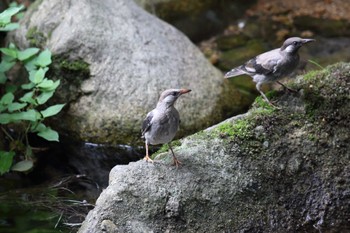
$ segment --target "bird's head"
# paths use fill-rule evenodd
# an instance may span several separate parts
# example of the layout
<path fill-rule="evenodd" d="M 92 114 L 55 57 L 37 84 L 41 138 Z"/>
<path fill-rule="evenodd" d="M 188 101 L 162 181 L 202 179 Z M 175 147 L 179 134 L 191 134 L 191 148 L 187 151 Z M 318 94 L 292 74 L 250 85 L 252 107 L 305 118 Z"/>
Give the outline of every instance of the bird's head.
<path fill-rule="evenodd" d="M 288 38 L 283 44 L 281 48 L 281 51 L 285 51 L 287 53 L 292 53 L 290 54 L 297 52 L 300 47 L 305 44 L 311 42 L 316 41 L 313 39 L 305 39 L 297 37 L 291 37 L 293 38 Z"/>
<path fill-rule="evenodd" d="M 182 94 L 188 93 L 192 90 L 186 89 L 168 89 L 164 91 L 163 91 L 159 99 L 158 104 L 164 104 L 168 106 L 173 106 L 176 101 Z"/>

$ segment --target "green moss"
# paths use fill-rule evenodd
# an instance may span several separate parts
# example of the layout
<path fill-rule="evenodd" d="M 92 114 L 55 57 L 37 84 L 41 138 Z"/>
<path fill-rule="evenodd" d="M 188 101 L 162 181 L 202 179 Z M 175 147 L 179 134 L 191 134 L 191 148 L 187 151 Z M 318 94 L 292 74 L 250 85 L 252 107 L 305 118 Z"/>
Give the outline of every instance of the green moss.
<path fill-rule="evenodd" d="M 241 119 L 234 122 L 233 124 L 228 122 L 220 125 L 215 129 L 214 134 L 218 135 L 220 137 L 232 137 L 247 138 L 252 136 L 251 130 L 253 125 L 253 122 L 248 118 L 244 118 L 246 119 Z"/>
<path fill-rule="evenodd" d="M 151 155 L 152 160 L 153 159 L 158 155 L 165 152 L 168 152 L 170 149 L 168 144 L 163 144 L 161 148 L 157 151 Z M 177 147 L 181 146 L 182 144 L 180 140 L 175 140 L 171 142 L 171 146 L 173 150 Z"/>
<path fill-rule="evenodd" d="M 38 31 L 37 27 L 31 27 L 33 28 L 29 28 L 26 34 L 26 38 L 29 42 L 30 46 L 41 48 L 45 47 L 43 45 L 46 43 L 47 39 L 47 38 L 43 32 Z"/>
<path fill-rule="evenodd" d="M 86 62 L 82 60 L 77 60 L 71 61 L 63 59 L 59 59 L 59 66 L 62 70 L 63 69 L 71 71 L 77 71 L 81 73 L 90 73 L 90 71 L 89 64 Z"/>
<path fill-rule="evenodd" d="M 56 80 L 58 79 L 62 82 L 58 89 L 57 96 L 57 101 L 69 102 L 74 101 L 79 98 L 82 94 L 81 89 L 81 84 L 86 80 L 90 78 L 90 68 L 88 63 L 81 59 L 69 59 L 69 55 L 54 55 L 52 58 L 52 63 L 49 70 L 48 75 L 49 76 Z"/>
<path fill-rule="evenodd" d="M 56 55 L 54 56 L 53 57 L 53 67 L 56 71 L 60 71 L 61 74 L 65 76 L 73 76 L 75 80 L 76 79 L 82 80 L 86 79 L 90 77 L 90 66 L 88 63 L 81 59 L 69 59 L 68 56 L 63 55 Z"/>
<path fill-rule="evenodd" d="M 272 106 L 264 100 L 264 99 L 261 95 L 256 98 L 254 103 L 253 105 L 254 109 L 252 109 L 255 115 L 256 114 L 271 114 L 276 111 L 276 108 Z M 276 96 L 277 96 L 278 92 L 274 90 L 271 91 L 265 94 L 270 101 Z"/>
<path fill-rule="evenodd" d="M 315 134 L 309 133 L 307 136 L 310 141 L 316 141 L 317 137 Z"/>

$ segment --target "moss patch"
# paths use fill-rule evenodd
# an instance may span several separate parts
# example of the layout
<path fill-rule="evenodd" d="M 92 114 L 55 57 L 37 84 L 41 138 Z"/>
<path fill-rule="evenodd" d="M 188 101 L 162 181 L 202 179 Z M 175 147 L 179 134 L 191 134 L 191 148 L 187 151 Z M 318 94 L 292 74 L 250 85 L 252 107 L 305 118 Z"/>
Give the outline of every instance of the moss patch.
<path fill-rule="evenodd" d="M 47 36 L 45 36 L 45 34 L 39 31 L 38 31 L 37 27 L 31 27 L 33 28 L 29 28 L 26 34 L 26 38 L 29 42 L 30 46 L 41 48 L 43 48 L 47 40 Z"/>
<path fill-rule="evenodd" d="M 79 98 L 82 94 L 80 87 L 82 82 L 90 78 L 90 68 L 88 63 L 81 59 L 70 59 L 65 55 L 54 55 L 52 60 L 54 61 L 50 67 L 49 73 L 50 77 L 61 80 L 61 84 L 58 90 L 58 94 L 62 101 L 66 102 L 70 102 L 75 100 Z"/>
<path fill-rule="evenodd" d="M 153 159 L 158 156 L 158 155 L 169 151 L 170 149 L 168 144 L 163 144 L 160 149 L 151 155 L 152 160 Z M 180 140 L 175 140 L 171 142 L 171 146 L 174 151 L 176 149 L 174 148 L 181 146 L 182 144 Z"/>
<path fill-rule="evenodd" d="M 241 120 L 237 120 L 234 124 L 230 123 L 225 123 L 218 126 L 215 133 L 216 133 L 221 137 L 232 137 L 247 138 L 252 136 L 251 131 L 253 124 L 249 119 L 243 119 Z"/>
<path fill-rule="evenodd" d="M 70 61 L 66 59 L 56 57 L 53 59 L 56 59 L 60 68 L 67 71 L 74 72 L 78 72 L 82 74 L 88 74 L 90 73 L 89 64 L 86 62 L 82 60 L 76 60 Z"/>

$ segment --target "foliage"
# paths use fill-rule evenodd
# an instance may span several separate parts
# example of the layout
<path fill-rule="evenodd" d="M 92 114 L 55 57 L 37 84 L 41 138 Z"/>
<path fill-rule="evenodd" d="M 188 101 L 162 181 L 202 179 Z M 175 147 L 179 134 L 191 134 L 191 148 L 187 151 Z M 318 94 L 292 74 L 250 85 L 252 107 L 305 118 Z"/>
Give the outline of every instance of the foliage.
<path fill-rule="evenodd" d="M 33 164 L 33 152 L 28 139 L 28 133 L 34 133 L 49 141 L 58 141 L 59 137 L 57 132 L 44 124 L 43 121 L 47 118 L 58 114 L 64 106 L 64 104 L 58 104 L 45 108 L 44 105 L 54 94 L 56 89 L 60 84 L 60 80 L 54 81 L 46 77 L 46 74 L 49 69 L 48 67 L 51 63 L 51 52 L 47 49 L 43 51 L 34 47 L 23 50 L 18 49 L 12 42 L 7 48 L 0 48 L 1 55 L 0 72 L 0 126 L 2 131 L 11 142 L 9 146 L 9 151 L 0 150 L 0 176 L 11 169 L 17 171 L 26 171 L 32 168 Z M 22 6 L 13 6 L 6 10 L 0 14 L 0 31 L 10 31 L 19 27 L 18 23 L 11 23 L 11 18 L 22 10 Z M 25 68 L 27 76 L 25 83 L 14 83 L 9 79 L 8 74 L 14 66 L 21 66 Z M 16 155 L 24 155 L 24 160 L 20 161 L 12 166 L 12 162 Z"/>

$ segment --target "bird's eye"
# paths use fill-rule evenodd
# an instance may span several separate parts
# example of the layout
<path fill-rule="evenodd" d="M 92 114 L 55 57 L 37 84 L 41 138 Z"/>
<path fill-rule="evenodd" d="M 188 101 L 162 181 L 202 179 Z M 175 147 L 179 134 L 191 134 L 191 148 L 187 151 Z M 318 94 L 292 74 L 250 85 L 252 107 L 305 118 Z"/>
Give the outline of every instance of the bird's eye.
<path fill-rule="evenodd" d="M 171 94 L 172 96 L 176 96 L 177 94 L 177 92 L 172 92 Z"/>
<path fill-rule="evenodd" d="M 293 45 L 297 45 L 298 43 L 299 42 L 295 41 L 294 40 Z"/>

